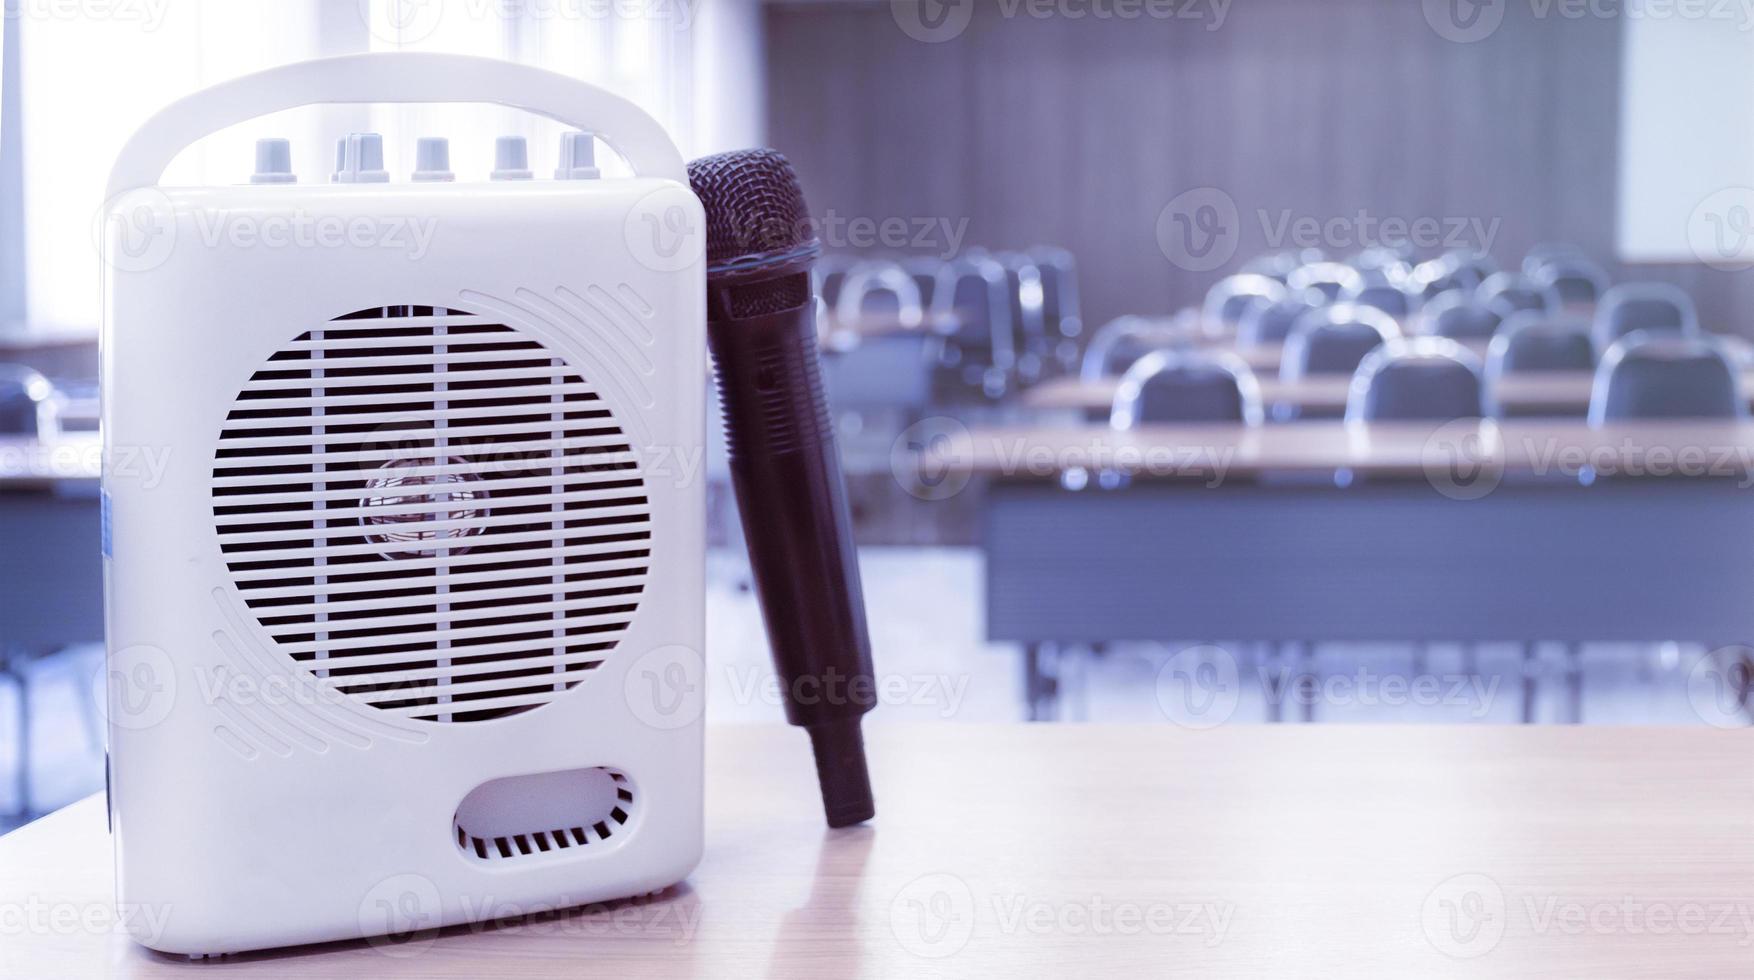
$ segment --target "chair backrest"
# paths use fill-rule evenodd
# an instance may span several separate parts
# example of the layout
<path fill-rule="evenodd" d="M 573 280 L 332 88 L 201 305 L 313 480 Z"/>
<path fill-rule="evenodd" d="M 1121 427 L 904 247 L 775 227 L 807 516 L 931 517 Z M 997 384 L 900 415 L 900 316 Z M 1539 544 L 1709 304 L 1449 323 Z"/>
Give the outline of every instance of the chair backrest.
<path fill-rule="evenodd" d="M 1277 252 L 1260 255 L 1244 263 L 1239 270 L 1244 274 L 1263 275 L 1276 280 L 1283 284 L 1289 276 L 1302 262 L 1296 252 Z"/>
<path fill-rule="evenodd" d="M 1593 310 L 1609 287 L 1609 278 L 1602 268 L 1583 256 L 1561 256 L 1546 262 L 1529 275 L 1532 281 L 1546 291 L 1549 310 Z"/>
<path fill-rule="evenodd" d="M 1029 250 L 1028 254 L 1040 273 L 1043 317 L 1049 333 L 1067 339 L 1079 337 L 1083 333 L 1076 261 L 1068 250 L 1052 246 L 1038 246 Z"/>
<path fill-rule="evenodd" d="M 1444 294 L 1466 288 L 1455 276 L 1448 262 L 1443 257 L 1419 263 L 1410 271 L 1406 288 L 1423 302 L 1428 303 Z"/>
<path fill-rule="evenodd" d="M 888 261 L 871 261 L 854 266 L 847 274 L 834 307 L 836 318 L 844 324 L 853 322 L 862 317 L 893 317 L 906 328 L 918 328 L 923 321 L 923 309 L 915 279 L 899 265 Z"/>
<path fill-rule="evenodd" d="M 33 369 L 20 365 L 0 364 L 0 435 L 45 440 L 55 439 L 58 434 L 58 409 L 54 386 L 42 375 Z"/>
<path fill-rule="evenodd" d="M 1591 320 L 1581 316 L 1532 312 L 1522 312 L 1507 318 L 1493 336 L 1488 350 L 1487 375 L 1489 381 L 1499 374 L 1560 371 L 1590 371 L 1596 367 L 1596 354 L 1591 333 Z"/>
<path fill-rule="evenodd" d="M 1349 421 L 1414 420 L 1447 421 L 1481 416 L 1483 407 L 1480 359 L 1451 339 L 1431 337 L 1391 339 L 1366 355 L 1354 374 L 1348 393 L 1346 417 Z"/>
<path fill-rule="evenodd" d="M 1691 297 L 1678 287 L 1665 283 L 1625 283 L 1609 289 L 1602 297 L 1596 310 L 1594 327 L 1596 344 L 1603 352 L 1623 337 L 1638 331 L 1667 331 L 1685 334 L 1698 333 L 1698 320 Z"/>
<path fill-rule="evenodd" d="M 1283 299 L 1287 292 L 1286 287 L 1275 279 L 1266 276 L 1247 274 L 1239 274 L 1223 278 L 1209 290 L 1203 303 L 1202 312 L 1208 329 L 1217 326 L 1235 328 L 1251 309 L 1270 305 Z"/>
<path fill-rule="evenodd" d="M 1412 297 L 1400 287 L 1388 284 L 1378 284 L 1367 286 L 1348 298 L 1350 302 L 1378 309 L 1397 319 L 1407 316 L 1413 309 Z"/>
<path fill-rule="evenodd" d="M 947 268 L 943 261 L 933 258 L 913 258 L 903 261 L 901 265 L 914 281 L 922 309 L 932 309 L 942 276 Z"/>
<path fill-rule="evenodd" d="M 1581 260 L 1587 262 L 1587 256 L 1580 247 L 1567 243 L 1539 243 L 1529 249 L 1521 263 L 1522 273 L 1532 278 L 1538 278 L 1544 269 L 1556 263 Z"/>
<path fill-rule="evenodd" d="M 1498 312 L 1475 301 L 1470 293 L 1462 291 L 1453 291 L 1439 296 L 1422 308 L 1420 315 L 1423 333 L 1453 340 L 1482 340 L 1492 337 L 1499 327 L 1502 317 Z"/>
<path fill-rule="evenodd" d="M 1746 416 L 1748 407 L 1737 370 L 1717 339 L 1702 334 L 1681 334 L 1670 331 L 1639 331 L 1622 337 L 1606 350 L 1596 371 L 1590 406 L 1590 424 L 1597 426 L 1619 419 L 1688 418 L 1738 418 Z"/>
<path fill-rule="evenodd" d="M 1517 273 L 1499 272 L 1490 276 L 1475 290 L 1475 302 L 1493 311 L 1503 318 L 1519 312 L 1545 311 L 1547 302 L 1546 288 Z"/>
<path fill-rule="evenodd" d="M 1337 302 L 1345 296 L 1354 294 L 1364 287 L 1363 278 L 1357 270 L 1343 263 L 1325 261 L 1305 264 L 1293 271 L 1287 278 L 1286 286 L 1291 292 L 1300 293 L 1311 288 L 1320 291 L 1328 302 Z"/>
<path fill-rule="evenodd" d="M 1396 322 L 1381 310 L 1352 304 L 1340 304 L 1309 312 L 1297 322 L 1287 340 L 1281 359 L 1281 379 L 1290 382 L 1310 375 L 1331 374 L 1352 374 L 1370 351 L 1401 334 Z"/>
<path fill-rule="evenodd" d="M 1082 381 L 1093 382 L 1121 375 L 1137 361 L 1165 345 L 1167 332 L 1162 320 L 1134 315 L 1124 315 L 1108 322 L 1094 331 L 1082 357 L 1079 374 Z"/>
<path fill-rule="evenodd" d="M 1497 265 L 1490 256 L 1482 252 L 1472 251 L 1454 251 L 1445 254 L 1438 260 L 1458 287 L 1466 289 L 1475 289 L 1494 273 L 1498 271 Z"/>
<path fill-rule="evenodd" d="M 1017 252 L 1005 252 L 994 255 L 1004 269 L 1013 345 L 1017 355 L 1016 369 L 1025 382 L 1032 382 L 1040 376 L 1044 361 L 1049 357 L 1052 345 L 1046 331 L 1040 273 L 1039 269 L 1027 255 Z"/>
<path fill-rule="evenodd" d="M 828 254 L 819 259 L 812 271 L 818 296 L 830 310 L 836 309 L 841 289 L 850 270 L 860 262 L 856 257 L 838 254 Z"/>
<path fill-rule="evenodd" d="M 1485 367 L 1485 383 L 1489 413 L 1495 416 L 1508 414 L 1498 400 L 1499 383 L 1508 374 L 1522 373 L 1591 371 L 1597 365 L 1589 318 L 1571 315 L 1524 312 L 1508 317 L 1493 336 L 1488 349 Z"/>
<path fill-rule="evenodd" d="M 1122 431 L 1144 424 L 1178 422 L 1238 422 L 1250 425 L 1261 425 L 1264 416 L 1257 380 L 1245 362 L 1230 352 L 1206 350 L 1157 350 L 1129 367 L 1118 388 L 1111 415 L 1111 427 Z"/>
<path fill-rule="evenodd" d="M 1008 371 L 1014 358 L 1010 313 L 1007 300 L 1007 279 L 1003 267 L 986 255 L 966 254 L 950 263 L 935 297 L 934 312 L 955 315 L 960 323 L 952 337 L 959 349 L 993 367 Z"/>
<path fill-rule="evenodd" d="M 1237 326 L 1236 346 L 1243 348 L 1285 342 L 1299 318 L 1326 305 L 1320 291 L 1310 290 L 1300 294 L 1293 294 L 1272 305 L 1251 307 Z"/>

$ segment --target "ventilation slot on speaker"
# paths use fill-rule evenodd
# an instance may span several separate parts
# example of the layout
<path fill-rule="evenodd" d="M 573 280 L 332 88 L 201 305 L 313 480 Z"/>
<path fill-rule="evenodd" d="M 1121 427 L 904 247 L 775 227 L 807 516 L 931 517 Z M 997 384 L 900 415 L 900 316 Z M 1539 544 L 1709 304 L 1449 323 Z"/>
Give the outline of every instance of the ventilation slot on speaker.
<path fill-rule="evenodd" d="M 614 769 L 594 768 L 498 779 L 484 784 L 470 793 L 456 813 L 452 830 L 457 846 L 466 856 L 483 861 L 499 861 L 597 847 L 624 833 L 635 813 L 635 796 L 628 776 Z"/>
<path fill-rule="evenodd" d="M 350 697 L 400 716 L 438 722 L 481 721 L 535 708 L 578 684 L 600 665 L 628 629 L 647 580 L 651 533 L 649 503 L 633 448 L 588 378 L 534 339 L 504 324 L 452 310 L 410 306 L 362 311 L 298 336 L 250 377 L 223 425 L 213 469 L 213 513 L 229 575 L 261 627 L 285 653 Z"/>

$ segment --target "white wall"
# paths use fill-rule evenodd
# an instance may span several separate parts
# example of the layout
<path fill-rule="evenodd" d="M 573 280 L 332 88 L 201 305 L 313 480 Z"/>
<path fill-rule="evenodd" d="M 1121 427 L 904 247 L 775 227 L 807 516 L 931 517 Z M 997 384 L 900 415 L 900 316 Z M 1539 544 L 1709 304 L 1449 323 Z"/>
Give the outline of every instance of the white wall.
<path fill-rule="evenodd" d="M 1624 72 L 1621 89 L 1620 165 L 1617 243 L 1621 260 L 1632 262 L 1702 262 L 1727 268 L 1754 264 L 1754 98 L 1754 33 L 1735 17 L 1628 17 L 1624 26 Z"/>
<path fill-rule="evenodd" d="M 693 26 L 694 80 L 693 134 L 684 149 L 693 156 L 765 145 L 765 114 L 763 20 L 761 0 L 694 0 L 697 7 Z"/>

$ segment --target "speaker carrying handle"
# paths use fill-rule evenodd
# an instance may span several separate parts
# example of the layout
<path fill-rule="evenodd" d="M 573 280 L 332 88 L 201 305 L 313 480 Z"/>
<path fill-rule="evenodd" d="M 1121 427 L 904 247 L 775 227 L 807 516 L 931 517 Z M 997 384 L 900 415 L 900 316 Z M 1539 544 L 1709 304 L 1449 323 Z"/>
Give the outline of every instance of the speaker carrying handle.
<path fill-rule="evenodd" d="M 196 141 L 219 130 L 272 112 L 318 104 L 408 103 L 488 103 L 522 109 L 595 134 L 622 156 L 639 176 L 670 179 L 687 186 L 687 173 L 681 154 L 659 123 L 635 104 L 594 85 L 550 71 L 489 58 L 431 53 L 370 53 L 299 62 L 240 77 L 193 93 L 156 113 L 126 142 L 111 173 L 105 200 L 134 189 L 155 186 L 177 154 Z"/>

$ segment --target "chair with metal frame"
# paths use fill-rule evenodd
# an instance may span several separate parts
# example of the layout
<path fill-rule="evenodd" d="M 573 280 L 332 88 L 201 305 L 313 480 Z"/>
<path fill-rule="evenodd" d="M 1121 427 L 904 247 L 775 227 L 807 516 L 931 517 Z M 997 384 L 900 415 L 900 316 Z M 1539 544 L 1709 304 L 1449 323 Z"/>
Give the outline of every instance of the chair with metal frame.
<path fill-rule="evenodd" d="M 1604 352 L 1624 336 L 1639 331 L 1666 331 L 1688 334 L 1699 333 L 1699 326 L 1692 298 L 1682 288 L 1666 283 L 1638 282 L 1616 285 L 1603 294 L 1595 311 L 1594 339 L 1598 349 Z"/>
<path fill-rule="evenodd" d="M 1202 308 L 1202 314 L 1206 329 L 1212 331 L 1234 330 L 1249 311 L 1279 302 L 1287 296 L 1287 287 L 1271 277 L 1249 274 L 1237 274 L 1220 280 L 1207 291 Z"/>
<path fill-rule="evenodd" d="M 1469 293 L 1462 291 L 1451 291 L 1436 298 L 1421 309 L 1419 316 L 1420 333 L 1459 341 L 1484 340 L 1493 336 L 1502 322 L 1501 314 L 1477 302 Z"/>
<path fill-rule="evenodd" d="M 1498 399 L 1499 384 L 1508 374 L 1572 371 L 1593 371 L 1597 363 L 1589 319 L 1584 317 L 1526 312 L 1507 318 L 1491 339 L 1484 368 L 1488 415 L 1501 418 L 1513 414 Z"/>

